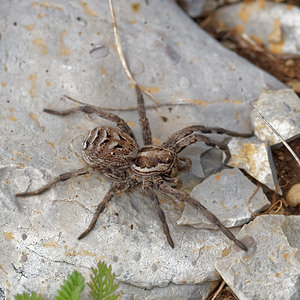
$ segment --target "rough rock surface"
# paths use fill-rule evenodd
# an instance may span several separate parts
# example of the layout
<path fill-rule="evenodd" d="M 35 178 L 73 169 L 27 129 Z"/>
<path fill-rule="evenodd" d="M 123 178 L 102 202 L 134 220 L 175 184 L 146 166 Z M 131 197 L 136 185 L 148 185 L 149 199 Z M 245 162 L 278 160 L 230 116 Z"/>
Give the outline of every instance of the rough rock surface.
<path fill-rule="evenodd" d="M 169 199 L 161 197 L 175 245 L 175 250 L 171 249 L 167 243 L 159 221 L 152 206 L 139 189 L 114 198 L 105 210 L 92 233 L 80 242 L 76 238 L 88 225 L 98 203 L 102 200 L 110 185 L 110 181 L 97 173 L 60 183 L 41 196 L 15 199 L 15 193 L 40 187 L 56 175 L 84 166 L 80 156 L 80 143 L 84 135 L 97 125 L 112 124 L 93 116 L 88 116 L 78 113 L 64 118 L 43 113 L 43 109 L 49 107 L 60 109 L 73 107 L 73 103 L 60 101 L 60 97 L 65 94 L 94 105 L 116 108 L 136 106 L 136 96 L 121 66 L 115 47 L 111 20 L 107 2 L 91 0 L 87 3 L 82 1 L 54 2 L 5 1 L 1 3 L 0 18 L 1 37 L 0 50 L 1 69 L 0 154 L 0 293 L 11 299 L 14 294 L 33 290 L 52 298 L 56 290 L 69 273 L 76 269 L 88 277 L 90 268 L 100 259 L 110 263 L 119 281 L 135 286 L 135 295 L 139 295 L 139 288 L 165 287 L 174 284 L 188 285 L 217 280 L 219 276 L 214 267 L 214 262 L 222 256 L 222 250 L 232 244 L 219 231 L 201 230 L 176 225 L 182 211 Z M 242 132 L 251 132 L 249 109 L 241 98 L 241 87 L 254 99 L 267 86 L 277 89 L 282 88 L 283 84 L 224 48 L 206 34 L 178 8 L 174 1 L 148 1 L 137 1 L 133 4 L 125 1 L 114 1 L 124 52 L 137 81 L 150 89 L 161 103 L 193 103 L 197 106 L 176 106 L 159 108 L 148 112 L 155 142 L 160 142 L 173 132 L 191 124 L 201 124 L 221 127 Z M 127 120 L 141 142 L 136 111 L 119 113 Z M 188 157 L 198 156 L 203 146 L 197 145 L 185 150 Z M 146 99 L 148 105 L 154 103 Z M 192 174 L 197 166 L 193 166 Z"/>
<path fill-rule="evenodd" d="M 226 169 L 219 173 L 212 175 L 195 187 L 191 193 L 191 195 L 212 212 L 213 212 L 226 227 L 237 227 L 249 222 L 253 218 L 252 214 L 257 214 L 261 211 L 267 209 L 270 204 L 261 187 L 257 188 L 239 169 L 235 168 L 233 169 Z M 204 216 L 199 214 L 191 206 L 187 204 L 180 219 L 178 220 L 178 224 L 183 225 L 191 225 L 196 228 L 216 228 L 216 226 L 212 225 Z"/>
<path fill-rule="evenodd" d="M 232 156 L 229 162 L 229 165 L 243 169 L 249 174 L 260 182 L 264 184 L 272 190 L 275 190 L 277 185 L 277 192 L 281 194 L 281 190 L 278 183 L 276 172 L 274 164 L 270 147 L 268 143 L 260 142 L 255 138 L 247 139 L 237 138 L 233 138 L 228 144 L 228 146 Z"/>
<path fill-rule="evenodd" d="M 235 30 L 241 34 L 245 34 L 255 42 L 263 45 L 271 52 L 275 54 L 280 54 L 284 53 L 289 54 L 299 54 L 300 32 L 300 11 L 299 7 L 288 4 L 271 2 L 272 1 L 255 1 L 253 2 L 245 2 L 232 5 L 219 9 L 215 16 L 215 21 L 222 25 L 225 28 Z"/>
<path fill-rule="evenodd" d="M 274 91 L 270 90 L 263 92 L 255 102 L 254 105 L 257 110 L 261 113 L 276 130 L 285 140 L 289 140 L 295 136 L 300 134 L 300 99 L 292 89 L 283 89 L 282 90 Z M 272 145 L 282 142 L 281 141 L 278 136 L 274 134 L 272 130 L 268 127 L 262 118 L 254 111 L 252 111 L 251 116 L 254 128 L 255 134 L 259 140 L 268 142 Z"/>
<path fill-rule="evenodd" d="M 218 271 L 237 297 L 241 300 L 256 299 L 272 299 L 276 300 L 289 299 L 295 300 L 300 298 L 300 216 L 286 216 L 266 215 L 258 217 L 240 231 L 239 236 L 251 235 L 255 241 L 255 245 L 250 248 L 247 253 L 228 252 L 221 260 L 216 263 L 216 267 Z"/>

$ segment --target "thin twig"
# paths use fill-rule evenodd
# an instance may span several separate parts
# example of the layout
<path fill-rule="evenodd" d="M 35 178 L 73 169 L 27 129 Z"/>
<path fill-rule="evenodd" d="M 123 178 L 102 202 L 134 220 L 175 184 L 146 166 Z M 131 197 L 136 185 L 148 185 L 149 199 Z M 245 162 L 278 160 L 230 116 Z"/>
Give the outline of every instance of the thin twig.
<path fill-rule="evenodd" d="M 219 294 L 220 294 L 223 289 L 225 285 L 226 284 L 224 280 L 223 280 L 221 284 L 220 284 L 218 288 L 214 293 L 210 299 L 211 300 L 215 300 Z"/>
<path fill-rule="evenodd" d="M 196 106 L 200 104 L 188 103 L 160 103 L 162 104 L 150 105 L 145 105 L 146 110 L 151 109 L 155 109 L 163 107 L 167 107 L 190 106 Z M 139 107 L 135 106 L 124 108 L 114 108 L 99 106 L 96 107 L 99 108 L 99 109 L 107 111 L 119 111 L 117 112 L 124 111 L 124 112 L 131 111 L 137 111 Z M 88 103 L 85 103 L 69 96 L 67 95 L 63 95 L 61 99 L 66 98 L 71 101 L 76 103 L 78 104 L 85 105 Z"/>
<path fill-rule="evenodd" d="M 145 88 L 141 86 L 137 83 L 128 67 L 128 65 L 123 52 L 120 40 L 116 18 L 115 13 L 113 6 L 112 0 L 108 0 L 109 2 L 110 10 L 113 23 L 114 35 L 118 53 L 124 70 L 129 79 L 133 82 L 133 84 L 138 86 L 141 91 L 142 91 L 148 96 L 157 104 L 160 102 Z"/>

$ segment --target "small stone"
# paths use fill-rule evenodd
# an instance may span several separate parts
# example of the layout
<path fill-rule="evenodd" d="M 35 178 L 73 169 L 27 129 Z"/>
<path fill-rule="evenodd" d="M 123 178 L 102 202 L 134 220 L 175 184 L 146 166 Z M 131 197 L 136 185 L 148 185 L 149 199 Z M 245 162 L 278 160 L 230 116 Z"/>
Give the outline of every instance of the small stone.
<path fill-rule="evenodd" d="M 293 185 L 288 192 L 286 198 L 287 201 L 290 206 L 295 207 L 300 204 L 300 183 Z"/>

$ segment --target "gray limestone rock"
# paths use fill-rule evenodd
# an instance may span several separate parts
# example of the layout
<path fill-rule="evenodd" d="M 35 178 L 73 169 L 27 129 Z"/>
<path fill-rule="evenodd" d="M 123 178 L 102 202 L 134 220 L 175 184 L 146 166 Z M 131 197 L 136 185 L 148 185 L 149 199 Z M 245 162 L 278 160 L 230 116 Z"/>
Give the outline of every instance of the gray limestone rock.
<path fill-rule="evenodd" d="M 288 216 L 266 215 L 257 217 L 254 221 L 243 227 L 239 234 L 240 236 L 251 235 L 254 240 L 254 245 L 249 249 L 247 254 L 234 252 L 229 253 L 216 263 L 216 267 L 218 271 L 237 297 L 241 300 L 259 299 L 275 299 L 273 300 L 291 299 L 295 300 L 300 298 L 300 216 Z"/>
<path fill-rule="evenodd" d="M 269 90 L 263 92 L 255 102 L 254 106 L 266 119 L 283 138 L 283 139 L 288 140 L 299 134 L 300 136 L 300 100 L 293 90 L 289 89 L 284 89 L 276 91 Z M 276 144 L 281 142 L 278 136 L 274 134 L 272 130 L 268 127 L 262 118 L 254 111 L 252 111 L 251 116 L 254 128 L 255 134 L 260 141 L 268 141 L 271 145 Z"/>
<path fill-rule="evenodd" d="M 66 109 L 74 106 L 72 102 L 59 100 L 64 93 L 90 104 L 115 108 L 136 106 L 136 95 L 121 66 L 115 47 L 111 20 L 107 2 L 91 0 L 87 3 L 81 1 L 51 2 L 4 1 L 1 5 L 0 16 L 1 40 L 0 47 L 1 75 L 0 148 L 0 267 L 0 292 L 10 299 L 15 294 L 33 290 L 53 298 L 56 290 L 69 273 L 76 269 L 87 278 L 91 268 L 101 259 L 111 264 L 118 280 L 137 287 L 135 297 L 142 288 L 172 287 L 172 284 L 191 285 L 218 280 L 219 276 L 214 267 L 214 262 L 222 256 L 222 250 L 232 244 L 219 231 L 201 230 L 176 225 L 182 211 L 169 198 L 161 197 L 175 245 L 175 249 L 170 248 L 162 231 L 160 223 L 152 205 L 139 188 L 115 197 L 104 211 L 92 232 L 82 241 L 77 240 L 78 235 L 87 228 L 98 203 L 102 200 L 110 185 L 110 180 L 97 173 L 60 183 L 42 195 L 16 200 L 15 193 L 37 188 L 59 174 L 84 166 L 80 153 L 80 142 L 90 129 L 100 125 L 113 125 L 108 121 L 78 113 L 65 117 L 53 116 L 43 112 L 44 108 Z M 251 132 L 249 109 L 241 98 L 241 86 L 254 99 L 267 86 L 277 89 L 284 87 L 282 83 L 224 48 L 206 34 L 178 8 L 174 1 L 136 1 L 135 5 L 125 1 L 114 1 L 124 53 L 137 81 L 150 89 L 161 103 L 190 103 L 196 105 L 164 107 L 148 111 L 155 143 L 163 142 L 172 132 L 192 124 L 222 127 L 242 132 Z M 141 138 L 136 111 L 120 112 L 120 116 L 126 119 L 141 143 Z M 199 155 L 202 145 L 196 145 L 184 152 L 190 157 Z M 150 99 L 146 99 L 147 104 L 153 104 Z"/>
<path fill-rule="evenodd" d="M 292 5 L 281 3 L 276 3 L 269 1 L 253 1 L 255 2 L 242 3 L 226 6 L 218 10 L 215 16 L 215 21 L 222 25 L 225 28 L 233 30 L 239 28 L 238 32 L 244 35 L 246 35 L 255 42 L 259 42 L 272 53 L 276 54 L 280 54 L 284 53 L 289 54 L 299 54 L 300 34 L 300 9 L 296 5 Z"/>
<path fill-rule="evenodd" d="M 276 190 L 280 194 L 281 190 L 278 184 L 278 182 L 274 164 L 270 147 L 268 143 L 258 141 L 254 136 L 253 138 L 249 139 L 236 138 L 232 138 L 228 144 L 229 149 L 231 153 L 231 158 L 229 162 L 229 166 L 237 167 L 245 170 L 246 172 L 257 180 L 265 185 L 272 190 Z"/>
<path fill-rule="evenodd" d="M 226 169 L 205 179 L 202 183 L 196 186 L 191 193 L 192 196 L 208 209 L 215 214 L 226 227 L 237 227 L 249 222 L 253 218 L 251 214 L 256 214 L 268 208 L 270 204 L 261 187 L 257 190 L 256 185 L 251 182 L 239 169 L 236 168 L 232 169 Z M 196 228 L 217 228 L 216 226 L 211 224 L 204 216 L 199 214 L 190 205 L 186 204 L 182 215 L 178 222 L 181 225 L 191 225 Z"/>

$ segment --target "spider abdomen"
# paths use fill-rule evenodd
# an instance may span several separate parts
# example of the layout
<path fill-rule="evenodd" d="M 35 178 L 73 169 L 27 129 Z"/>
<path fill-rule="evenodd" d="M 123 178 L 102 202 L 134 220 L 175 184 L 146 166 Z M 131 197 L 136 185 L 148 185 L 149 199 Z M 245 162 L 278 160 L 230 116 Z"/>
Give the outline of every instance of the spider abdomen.
<path fill-rule="evenodd" d="M 104 127 L 100 126 L 102 127 L 97 127 L 90 131 L 84 140 L 82 144 L 82 156 L 85 162 L 89 165 L 93 167 L 97 167 L 118 168 L 122 167 L 123 168 L 130 166 L 135 159 L 138 153 L 138 146 L 134 139 L 119 129 L 111 127 Z"/>

